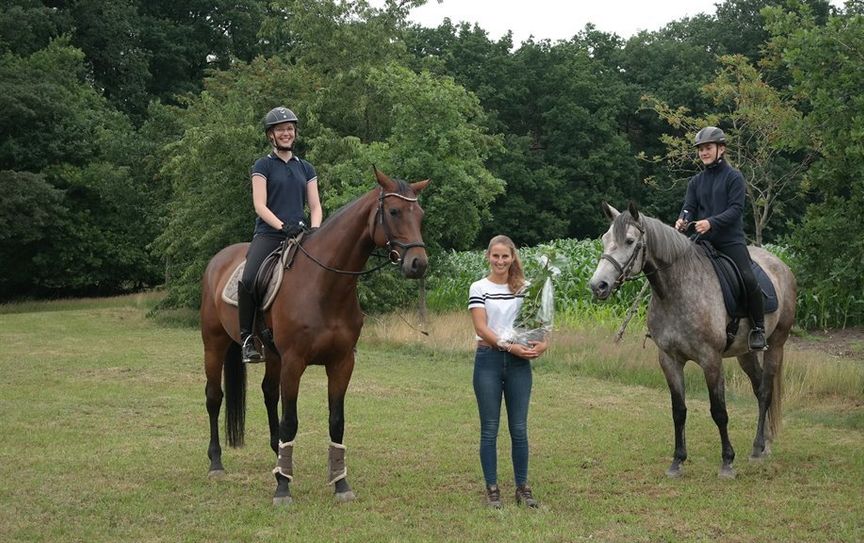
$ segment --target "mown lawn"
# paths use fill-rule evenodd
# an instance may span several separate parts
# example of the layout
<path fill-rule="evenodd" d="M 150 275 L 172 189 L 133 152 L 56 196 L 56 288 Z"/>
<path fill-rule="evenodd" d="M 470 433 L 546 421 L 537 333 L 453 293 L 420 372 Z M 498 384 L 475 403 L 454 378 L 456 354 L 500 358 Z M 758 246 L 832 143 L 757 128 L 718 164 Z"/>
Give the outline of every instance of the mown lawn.
<path fill-rule="evenodd" d="M 507 504 L 502 511 L 485 510 L 477 450 L 478 426 L 471 384 L 471 355 L 467 347 L 401 345 L 368 336 L 361 343 L 346 410 L 349 479 L 359 498 L 351 504 L 336 505 L 325 482 L 328 441 L 324 369 L 310 367 L 301 386 L 300 426 L 295 453 L 295 504 L 285 509 L 271 506 L 274 458 L 269 448 L 260 389 L 261 366 L 251 367 L 246 448 L 225 450 L 226 479 L 207 480 L 207 431 L 200 339 L 195 329 L 159 327 L 135 302 L 0 314 L 0 542 L 197 541 L 864 541 L 864 431 L 835 421 L 861 415 L 861 401 L 792 406 L 772 457 L 763 463 L 747 462 L 755 421 L 755 399 L 734 394 L 730 401 L 730 433 L 738 455 L 736 481 L 718 480 L 719 442 L 703 391 L 689 394 L 688 441 L 690 457 L 681 480 L 669 480 L 663 475 L 673 449 L 668 394 L 663 388 L 588 377 L 575 370 L 574 357 L 606 356 L 606 351 L 585 352 L 562 347 L 537 363 L 530 419 L 532 485 L 543 506 L 538 512 L 513 506 L 507 431 L 501 430 L 499 473 Z"/>

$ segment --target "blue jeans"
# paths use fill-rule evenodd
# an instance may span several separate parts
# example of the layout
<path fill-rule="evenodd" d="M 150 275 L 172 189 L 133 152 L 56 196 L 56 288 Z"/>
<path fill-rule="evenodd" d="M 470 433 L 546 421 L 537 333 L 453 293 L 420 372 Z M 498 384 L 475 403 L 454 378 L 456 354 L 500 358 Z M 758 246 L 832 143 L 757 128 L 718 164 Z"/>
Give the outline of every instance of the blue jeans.
<path fill-rule="evenodd" d="M 527 483 L 529 452 L 527 430 L 527 418 L 532 382 L 531 362 L 508 353 L 488 347 L 479 346 L 475 355 L 473 382 L 480 418 L 480 459 L 484 477 L 487 485 L 497 484 L 497 439 L 499 426 L 502 394 L 507 408 L 508 425 L 512 447 L 512 460 L 516 485 L 522 485 Z"/>

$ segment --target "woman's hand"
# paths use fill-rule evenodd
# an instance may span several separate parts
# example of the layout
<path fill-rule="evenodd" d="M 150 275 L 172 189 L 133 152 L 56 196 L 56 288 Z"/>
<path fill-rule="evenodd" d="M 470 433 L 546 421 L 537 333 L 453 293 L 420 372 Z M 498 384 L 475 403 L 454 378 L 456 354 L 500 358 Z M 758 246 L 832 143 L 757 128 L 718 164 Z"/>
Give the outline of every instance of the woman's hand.
<path fill-rule="evenodd" d="M 520 358 L 531 360 L 536 359 L 544 353 L 548 346 L 548 342 L 544 340 L 541 342 L 531 341 L 528 346 L 517 343 L 510 344 L 509 352 Z"/>

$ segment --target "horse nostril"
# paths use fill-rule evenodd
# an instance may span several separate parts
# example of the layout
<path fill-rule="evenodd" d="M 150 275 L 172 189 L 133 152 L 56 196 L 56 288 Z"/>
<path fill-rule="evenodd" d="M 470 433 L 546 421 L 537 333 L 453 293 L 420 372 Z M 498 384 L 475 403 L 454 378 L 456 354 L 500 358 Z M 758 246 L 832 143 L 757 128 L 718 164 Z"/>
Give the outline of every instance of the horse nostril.
<path fill-rule="evenodd" d="M 595 284 L 592 287 L 593 292 L 596 297 L 603 297 L 607 294 L 609 290 L 609 284 L 605 281 L 600 281 Z"/>
<path fill-rule="evenodd" d="M 415 257 L 410 260 L 410 264 L 408 268 L 408 275 L 415 278 L 422 276 L 425 272 L 427 265 L 425 259 Z"/>

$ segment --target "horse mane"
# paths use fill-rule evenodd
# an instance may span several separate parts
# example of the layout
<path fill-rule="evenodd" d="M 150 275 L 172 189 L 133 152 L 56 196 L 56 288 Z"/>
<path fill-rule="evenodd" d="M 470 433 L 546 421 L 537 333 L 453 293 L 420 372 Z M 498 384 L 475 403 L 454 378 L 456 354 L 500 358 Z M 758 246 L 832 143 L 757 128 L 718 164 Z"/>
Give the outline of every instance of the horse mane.
<path fill-rule="evenodd" d="M 333 213 L 327 217 L 322 225 L 322 227 L 331 222 L 335 221 L 344 214 L 364 200 L 366 196 L 372 194 L 378 187 L 374 188 L 369 190 L 369 191 L 347 203 L 342 206 Z M 401 195 L 411 194 L 413 190 L 408 182 L 400 179 L 392 179 L 396 184 L 396 192 Z"/>
<path fill-rule="evenodd" d="M 613 223 L 613 236 L 619 245 L 624 243 L 628 226 L 633 225 L 644 229 L 648 248 L 652 256 L 658 261 L 664 263 L 670 263 L 678 260 L 689 253 L 694 256 L 699 253 L 695 250 L 695 246 L 688 237 L 677 231 L 672 227 L 655 218 L 639 213 L 639 221 L 634 220 L 629 211 L 624 211 L 617 216 Z"/>

